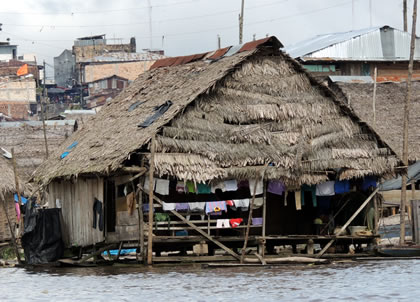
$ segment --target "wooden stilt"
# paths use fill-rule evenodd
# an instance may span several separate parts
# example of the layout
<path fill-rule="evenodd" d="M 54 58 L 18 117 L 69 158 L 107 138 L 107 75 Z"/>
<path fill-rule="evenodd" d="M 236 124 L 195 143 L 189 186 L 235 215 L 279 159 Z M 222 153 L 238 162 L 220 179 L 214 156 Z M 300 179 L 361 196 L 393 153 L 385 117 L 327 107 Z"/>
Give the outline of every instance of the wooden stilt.
<path fill-rule="evenodd" d="M 15 182 L 16 192 L 18 196 L 18 200 L 19 208 L 22 204 L 21 195 L 19 183 L 19 179 L 17 171 L 16 159 L 15 157 L 14 148 L 11 149 L 12 157 L 12 162 L 14 174 Z M 18 221 L 19 226 L 20 226 L 19 230 L 19 234 L 21 234 L 21 232 L 23 225 L 23 215 L 20 216 L 20 221 Z"/>
<path fill-rule="evenodd" d="M 139 226 L 139 248 L 140 258 L 143 263 L 144 263 L 145 258 L 145 254 L 144 233 L 144 221 L 143 202 L 143 192 L 139 190 L 138 195 L 138 206 Z"/>
<path fill-rule="evenodd" d="M 266 239 L 265 241 L 266 233 L 266 201 L 267 189 L 266 184 L 264 184 L 264 188 L 263 203 L 263 218 L 262 235 L 263 239 L 261 255 L 262 255 L 263 258 L 265 255 L 265 249 Z"/>
<path fill-rule="evenodd" d="M 119 245 L 118 251 L 116 259 L 118 261 L 120 256 L 123 245 L 123 241 L 121 241 Z"/>
<path fill-rule="evenodd" d="M 376 194 L 373 198 L 374 208 L 374 227 L 373 234 L 376 235 L 377 235 L 379 227 L 379 222 L 378 203 L 378 199 Z"/>
<path fill-rule="evenodd" d="M 21 264 L 22 263 L 18 249 L 18 247 L 16 239 L 14 233 L 14 231 L 11 224 L 7 209 L 6 201 L 3 193 L 1 191 L 0 193 L 0 198 L 2 199 L 3 209 L 5 213 L 12 239 L 17 259 L 19 264 Z"/>
<path fill-rule="evenodd" d="M 152 265 L 153 255 L 153 221 L 154 209 L 153 205 L 154 197 L 154 166 L 155 144 L 155 137 L 153 137 L 150 144 L 151 144 L 151 153 L 149 163 L 149 199 L 148 232 L 148 236 L 147 234 L 148 242 L 147 263 L 148 265 Z"/>
<path fill-rule="evenodd" d="M 350 218 L 345 224 L 338 232 L 335 236 L 339 236 L 350 224 L 357 216 L 366 206 L 377 193 L 379 190 L 379 188 L 377 188 L 364 202 L 358 209 Z M 328 244 L 317 254 L 317 258 L 320 258 L 325 253 L 335 240 L 336 239 L 332 239 L 332 240 L 328 242 Z"/>

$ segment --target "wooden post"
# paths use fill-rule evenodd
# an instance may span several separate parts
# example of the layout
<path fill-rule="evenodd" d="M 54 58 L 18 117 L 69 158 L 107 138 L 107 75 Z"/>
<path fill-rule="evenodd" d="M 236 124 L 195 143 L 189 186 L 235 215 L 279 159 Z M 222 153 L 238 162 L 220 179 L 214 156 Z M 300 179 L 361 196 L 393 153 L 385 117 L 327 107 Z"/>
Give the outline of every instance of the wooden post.
<path fill-rule="evenodd" d="M 404 110 L 403 137 L 403 143 L 402 160 L 405 167 L 402 177 L 401 202 L 400 215 L 400 245 L 405 245 L 405 218 L 406 196 L 407 171 L 408 163 L 408 141 L 409 121 L 409 117 L 411 108 L 410 103 L 411 103 L 412 85 L 412 79 L 414 63 L 414 54 L 416 38 L 417 5 L 417 0 L 414 0 L 413 9 L 413 15 L 412 30 L 410 48 L 410 55 L 408 73 L 407 83 L 407 87 Z"/>
<path fill-rule="evenodd" d="M 148 242 L 147 263 L 148 265 L 152 265 L 153 254 L 153 247 L 152 249 L 153 241 L 153 221 L 154 209 L 153 205 L 154 195 L 154 166 L 155 144 L 155 137 L 152 137 L 151 142 L 151 151 L 149 163 L 149 197 L 148 230 Z"/>
<path fill-rule="evenodd" d="M 243 40 L 243 33 L 244 15 L 244 0 L 242 0 L 241 5 L 241 12 L 239 16 L 239 44 L 242 44 Z"/>
<path fill-rule="evenodd" d="M 43 95 L 40 102 L 41 108 L 41 117 L 43 126 L 43 130 L 44 140 L 46 152 L 46 157 L 47 159 L 49 155 L 48 144 L 47 140 L 46 127 L 44 113 L 44 109 L 43 102 L 47 101 L 46 100 L 46 92 L 45 83 L 46 79 L 45 60 L 43 64 L 44 66 L 44 71 L 43 90 Z"/>
<path fill-rule="evenodd" d="M 373 198 L 374 206 L 374 227 L 373 234 L 376 235 L 378 234 L 379 224 L 378 202 L 378 199 L 376 194 Z"/>
<path fill-rule="evenodd" d="M 377 188 L 365 201 L 359 208 L 350 218 L 345 224 L 338 232 L 335 236 L 339 236 L 350 224 L 356 217 L 366 206 L 370 201 L 377 193 L 379 190 L 379 188 Z M 329 241 L 327 245 L 317 254 L 317 258 L 320 258 L 328 249 L 336 239 L 331 239 L 333 240 Z"/>
<path fill-rule="evenodd" d="M 17 259 L 19 264 L 21 264 L 22 263 L 19 252 L 16 239 L 14 233 L 14 231 L 11 224 L 7 209 L 6 201 L 3 192 L 0 191 L 0 197 L 2 200 L 3 208 L 5 213 L 12 239 Z"/>
<path fill-rule="evenodd" d="M 372 103 L 373 117 L 373 121 L 374 129 L 376 126 L 376 100 L 377 82 L 377 66 L 375 66 L 374 71 L 374 82 L 373 99 Z"/>
<path fill-rule="evenodd" d="M 263 241 L 261 254 L 263 258 L 265 256 L 265 252 L 266 238 L 265 240 L 266 234 L 266 203 L 267 187 L 265 183 L 264 182 L 264 186 L 263 205 L 263 216 L 262 235 L 262 239 Z"/>
<path fill-rule="evenodd" d="M 403 30 L 406 32 L 408 32 L 408 28 L 407 11 L 407 0 L 403 0 Z"/>
<path fill-rule="evenodd" d="M 142 261 L 144 263 L 145 258 L 145 254 L 146 254 L 144 250 L 145 245 L 144 242 L 144 221 L 143 202 L 143 192 L 139 190 L 138 195 L 138 206 L 139 226 L 139 250 Z"/>
<path fill-rule="evenodd" d="M 19 208 L 22 204 L 21 195 L 19 183 L 19 179 L 17 171 L 17 167 L 15 155 L 14 150 L 14 148 L 11 149 L 12 157 L 12 162 L 15 180 L 15 181 L 16 192 L 18 196 L 18 200 Z M 19 234 L 21 234 L 23 230 L 23 216 L 21 213 L 20 218 L 21 219 L 17 221 L 19 225 Z"/>

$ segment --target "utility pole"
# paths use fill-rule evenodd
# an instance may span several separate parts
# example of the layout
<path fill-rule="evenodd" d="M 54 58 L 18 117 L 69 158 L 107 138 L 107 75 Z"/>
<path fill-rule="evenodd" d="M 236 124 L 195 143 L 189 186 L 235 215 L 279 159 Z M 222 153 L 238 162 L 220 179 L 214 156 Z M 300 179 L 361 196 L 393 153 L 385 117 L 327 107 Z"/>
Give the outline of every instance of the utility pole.
<path fill-rule="evenodd" d="M 414 0 L 413 9 L 413 14 L 412 29 L 410 49 L 410 55 L 408 71 L 406 96 L 404 110 L 403 138 L 403 150 L 402 155 L 403 163 L 405 167 L 402 176 L 401 198 L 400 213 L 400 245 L 405 245 L 405 223 L 406 201 L 407 170 L 408 164 L 408 137 L 409 119 L 411 96 L 412 80 L 414 60 L 414 56 L 416 35 L 417 8 L 417 0 Z"/>
<path fill-rule="evenodd" d="M 369 4 L 370 20 L 370 27 L 374 26 L 373 25 L 372 9 L 372 0 L 369 0 Z"/>
<path fill-rule="evenodd" d="M 41 117 L 43 126 L 43 130 L 44 140 L 46 152 L 46 157 L 47 159 L 49 155 L 47 137 L 46 132 L 46 128 L 44 114 L 44 104 L 43 104 L 46 100 L 46 86 L 45 88 L 46 80 L 46 64 L 44 59 L 43 64 L 43 72 L 44 70 L 43 79 L 43 94 L 41 98 L 40 105 L 41 103 Z"/>
<path fill-rule="evenodd" d="M 239 44 L 242 44 L 243 42 L 243 33 L 244 15 L 244 0 L 242 0 L 241 5 L 241 12 L 239 16 Z"/>
<path fill-rule="evenodd" d="M 403 27 L 405 32 L 409 31 L 408 30 L 407 12 L 407 0 L 403 0 Z"/>
<path fill-rule="evenodd" d="M 152 31 L 152 9 L 151 0 L 148 0 L 149 16 L 149 33 L 150 39 L 149 37 L 150 41 L 149 39 L 150 46 L 150 50 L 154 49 L 153 48 L 153 44 Z"/>
<path fill-rule="evenodd" d="M 218 45 L 218 49 L 222 48 L 221 47 L 221 38 L 219 34 L 217 35 Z"/>

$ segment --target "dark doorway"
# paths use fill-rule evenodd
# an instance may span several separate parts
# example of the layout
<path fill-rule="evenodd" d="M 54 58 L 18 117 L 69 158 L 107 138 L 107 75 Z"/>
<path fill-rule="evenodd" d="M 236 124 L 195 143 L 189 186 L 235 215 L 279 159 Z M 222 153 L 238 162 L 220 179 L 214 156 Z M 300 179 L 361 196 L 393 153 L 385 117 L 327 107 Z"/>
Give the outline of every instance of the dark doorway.
<path fill-rule="evenodd" d="M 115 232 L 116 218 L 115 192 L 115 183 L 114 181 L 106 180 L 104 190 L 105 190 L 104 194 L 105 198 L 105 207 L 106 227 L 106 232 Z"/>

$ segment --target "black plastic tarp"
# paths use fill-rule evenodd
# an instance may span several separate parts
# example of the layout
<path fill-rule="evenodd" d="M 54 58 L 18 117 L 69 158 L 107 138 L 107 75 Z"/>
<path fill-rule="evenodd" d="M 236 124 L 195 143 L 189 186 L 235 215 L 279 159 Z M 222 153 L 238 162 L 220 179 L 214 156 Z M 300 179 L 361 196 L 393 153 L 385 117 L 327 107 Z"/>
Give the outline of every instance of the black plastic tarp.
<path fill-rule="evenodd" d="M 62 257 L 64 249 L 64 245 L 62 239 L 61 227 L 60 222 L 61 209 L 56 208 L 52 209 L 35 209 L 32 207 L 28 207 L 25 216 L 24 233 L 22 237 L 22 245 L 24 250 L 26 263 L 29 264 L 43 264 L 56 261 Z"/>
<path fill-rule="evenodd" d="M 150 116 L 143 122 L 138 125 L 138 127 L 145 128 L 149 126 L 156 120 L 162 116 L 172 105 L 173 104 L 172 101 L 166 101 L 165 103 L 159 106 L 154 107 L 154 113 Z"/>

